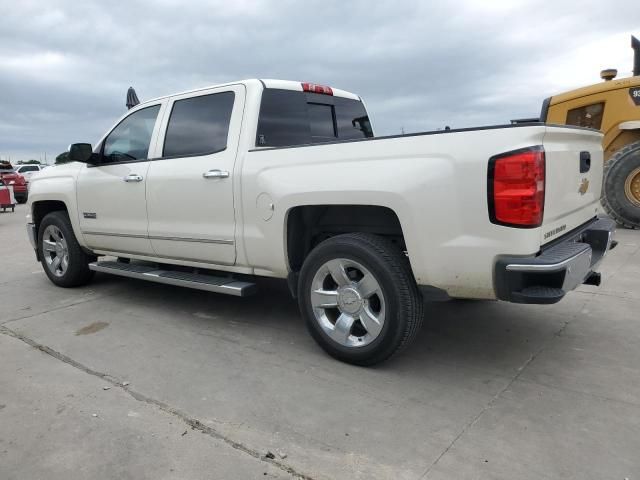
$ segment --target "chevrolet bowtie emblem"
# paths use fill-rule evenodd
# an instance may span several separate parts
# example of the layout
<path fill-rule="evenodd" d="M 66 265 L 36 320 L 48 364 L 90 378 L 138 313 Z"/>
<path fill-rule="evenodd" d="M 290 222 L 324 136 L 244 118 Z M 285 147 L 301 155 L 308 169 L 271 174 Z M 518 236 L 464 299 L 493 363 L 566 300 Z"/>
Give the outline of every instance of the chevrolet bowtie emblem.
<path fill-rule="evenodd" d="M 587 190 L 588 192 L 589 184 L 589 180 L 585 178 L 583 178 L 579 187 L 578 192 L 582 195 L 586 194 Z"/>

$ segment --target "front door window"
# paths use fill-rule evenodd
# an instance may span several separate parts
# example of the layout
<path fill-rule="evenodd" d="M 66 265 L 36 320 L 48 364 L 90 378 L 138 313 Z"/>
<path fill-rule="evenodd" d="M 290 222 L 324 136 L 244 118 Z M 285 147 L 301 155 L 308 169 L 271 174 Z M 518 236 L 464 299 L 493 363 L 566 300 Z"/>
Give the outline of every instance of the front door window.
<path fill-rule="evenodd" d="M 159 104 L 139 110 L 122 120 L 110 134 L 105 139 L 103 151 L 103 163 L 114 163 L 139 160 L 144 160 L 148 158 L 148 153 L 153 130 L 160 107 Z"/>

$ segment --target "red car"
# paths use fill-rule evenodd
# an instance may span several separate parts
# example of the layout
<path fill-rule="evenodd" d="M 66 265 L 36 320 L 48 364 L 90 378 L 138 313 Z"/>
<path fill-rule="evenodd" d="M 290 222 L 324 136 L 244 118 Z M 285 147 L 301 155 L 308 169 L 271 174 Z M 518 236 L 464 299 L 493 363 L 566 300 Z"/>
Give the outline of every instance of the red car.
<path fill-rule="evenodd" d="M 0 164 L 0 177 L 5 185 L 9 185 L 13 187 L 15 200 L 19 203 L 26 203 L 28 198 L 27 182 L 24 177 L 15 171 L 12 165 L 9 162 L 3 161 Z"/>

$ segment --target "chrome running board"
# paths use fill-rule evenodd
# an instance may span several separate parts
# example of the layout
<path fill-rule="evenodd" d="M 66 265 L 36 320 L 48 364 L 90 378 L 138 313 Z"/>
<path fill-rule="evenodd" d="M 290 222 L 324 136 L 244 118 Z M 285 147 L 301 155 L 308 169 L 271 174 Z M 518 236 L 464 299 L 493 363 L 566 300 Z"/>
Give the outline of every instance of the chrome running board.
<path fill-rule="evenodd" d="M 198 273 L 193 273 L 160 269 L 142 264 L 131 264 L 115 261 L 89 262 L 89 270 L 159 283 L 231 295 L 238 296 L 247 296 L 255 293 L 257 286 L 253 283 L 237 280 L 230 277 L 224 277 Z"/>

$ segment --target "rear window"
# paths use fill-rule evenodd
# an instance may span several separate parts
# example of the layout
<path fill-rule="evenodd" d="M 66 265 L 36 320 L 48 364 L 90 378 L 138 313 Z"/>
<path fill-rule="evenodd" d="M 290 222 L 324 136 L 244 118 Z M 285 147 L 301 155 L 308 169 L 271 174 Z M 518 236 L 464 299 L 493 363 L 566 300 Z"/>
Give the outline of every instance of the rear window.
<path fill-rule="evenodd" d="M 278 89 L 265 89 L 263 93 L 257 131 L 256 146 L 263 147 L 290 146 L 341 140 L 374 137 L 364 105 L 360 101 L 346 98 L 312 93 Z"/>
<path fill-rule="evenodd" d="M 4 161 L 0 161 L 0 171 L 4 172 L 2 173 L 6 173 L 10 172 L 13 173 L 14 171 L 14 169 L 12 165 L 8 162 Z"/>
<path fill-rule="evenodd" d="M 334 106 L 330 105 L 313 103 L 307 103 L 307 109 L 309 121 L 310 132 L 312 139 L 321 139 L 325 138 L 330 141 L 335 139 L 337 137 L 334 119 Z"/>
<path fill-rule="evenodd" d="M 163 157 L 193 156 L 211 154 L 225 149 L 227 145 L 227 139 L 234 98 L 234 92 L 224 92 L 194 97 L 176 101 L 173 106 L 166 133 L 163 152 Z"/>

